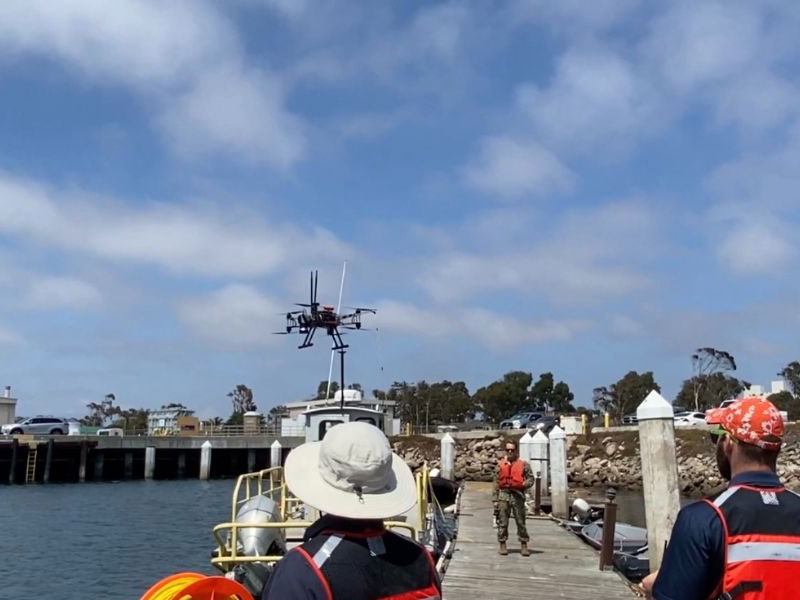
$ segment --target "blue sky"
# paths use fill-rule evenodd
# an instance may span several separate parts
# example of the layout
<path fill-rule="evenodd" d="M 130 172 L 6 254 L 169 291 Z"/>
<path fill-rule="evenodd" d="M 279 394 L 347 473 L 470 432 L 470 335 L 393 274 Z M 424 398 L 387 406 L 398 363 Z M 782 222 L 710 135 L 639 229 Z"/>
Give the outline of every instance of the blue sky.
<path fill-rule="evenodd" d="M 788 361 L 798 359 L 798 266 L 800 133 L 798 7 L 778 1 L 645 3 L 636 1 L 402 2 L 369 3 L 298 0 L 114 2 L 32 0 L 0 8 L 0 385 L 12 385 L 20 415 L 45 412 L 81 417 L 85 404 L 113 392 L 123 407 L 153 407 L 179 400 L 206 416 L 230 414 L 227 392 L 245 382 L 261 408 L 306 397 L 328 373 L 326 343 L 300 353 L 291 339 L 273 335 L 290 303 L 305 301 L 309 268 L 320 269 L 320 299 L 335 303 L 343 259 L 349 261 L 344 303 L 375 306 L 378 331 L 352 336 L 347 377 L 371 389 L 399 380 L 465 380 L 472 391 L 512 369 L 553 373 L 570 384 L 580 404 L 589 404 L 593 387 L 613 383 L 629 370 L 651 370 L 670 399 L 691 371 L 689 356 L 699 346 L 716 346 L 735 354 L 741 378 L 766 385 Z"/>

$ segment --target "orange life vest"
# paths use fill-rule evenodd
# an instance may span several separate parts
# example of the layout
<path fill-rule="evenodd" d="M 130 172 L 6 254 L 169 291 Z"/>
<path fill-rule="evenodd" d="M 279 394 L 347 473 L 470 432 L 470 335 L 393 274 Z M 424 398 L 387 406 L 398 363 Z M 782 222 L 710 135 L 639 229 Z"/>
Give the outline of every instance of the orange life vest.
<path fill-rule="evenodd" d="M 783 488 L 775 488 L 742 485 L 731 487 L 713 500 L 706 500 L 717 513 L 722 522 L 725 539 L 725 560 L 722 580 L 712 596 L 712 599 L 737 600 L 796 600 L 800 594 L 800 496 Z"/>
<path fill-rule="evenodd" d="M 524 490 L 524 463 L 520 458 L 512 463 L 508 462 L 504 457 L 499 464 L 499 469 L 498 486 L 502 489 L 507 489 Z"/>

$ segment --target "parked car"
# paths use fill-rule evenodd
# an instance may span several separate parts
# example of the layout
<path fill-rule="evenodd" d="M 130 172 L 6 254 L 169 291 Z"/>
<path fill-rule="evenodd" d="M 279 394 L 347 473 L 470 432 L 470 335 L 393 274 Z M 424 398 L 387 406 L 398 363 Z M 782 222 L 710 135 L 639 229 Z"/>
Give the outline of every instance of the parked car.
<path fill-rule="evenodd" d="M 67 434 L 69 430 L 69 422 L 65 419 L 48 416 L 38 416 L 25 419 L 17 423 L 2 425 L 2 433 L 8 435 L 22 434 L 45 435 L 60 435 Z"/>
<path fill-rule="evenodd" d="M 622 424 L 625 425 L 635 425 L 638 423 L 638 419 L 636 413 L 631 413 L 623 416 L 622 420 Z"/>
<path fill-rule="evenodd" d="M 558 417 L 551 415 L 544 415 L 536 420 L 528 423 L 527 427 L 532 430 L 540 430 L 547 435 L 559 422 Z"/>
<path fill-rule="evenodd" d="M 543 413 L 537 412 L 527 412 L 516 414 L 500 423 L 500 429 L 521 429 L 530 427 L 530 423 L 535 421 L 544 416 Z"/>
<path fill-rule="evenodd" d="M 674 418 L 674 427 L 706 427 L 705 413 L 699 412 L 688 412 L 680 414 L 676 414 Z"/>

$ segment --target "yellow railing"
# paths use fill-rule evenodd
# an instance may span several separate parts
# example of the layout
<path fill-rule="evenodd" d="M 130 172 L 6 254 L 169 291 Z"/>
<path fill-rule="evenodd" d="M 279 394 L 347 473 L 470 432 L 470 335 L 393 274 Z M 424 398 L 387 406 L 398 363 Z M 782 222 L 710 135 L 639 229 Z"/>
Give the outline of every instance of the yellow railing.
<path fill-rule="evenodd" d="M 300 529 L 304 531 L 320 515 L 316 509 L 311 510 L 312 521 L 290 518 L 304 503 L 290 494 L 285 484 L 282 467 L 275 467 L 256 472 L 241 475 L 235 484 L 232 502 L 231 521 L 219 524 L 213 528 L 212 533 L 217 545 L 217 555 L 211 558 L 211 564 L 224 573 L 243 563 L 272 563 L 282 559 L 283 555 L 251 556 L 243 556 L 238 553 L 239 529 Z M 412 539 L 419 541 L 421 531 L 425 529 L 428 509 L 428 492 L 429 481 L 427 464 L 415 477 L 419 526 L 400 521 L 387 521 L 383 524 L 390 530 L 403 529 L 408 531 Z M 244 523 L 236 521 L 236 515 L 241 506 L 253 497 L 263 495 L 278 503 L 280 517 L 279 521 L 263 523 Z"/>

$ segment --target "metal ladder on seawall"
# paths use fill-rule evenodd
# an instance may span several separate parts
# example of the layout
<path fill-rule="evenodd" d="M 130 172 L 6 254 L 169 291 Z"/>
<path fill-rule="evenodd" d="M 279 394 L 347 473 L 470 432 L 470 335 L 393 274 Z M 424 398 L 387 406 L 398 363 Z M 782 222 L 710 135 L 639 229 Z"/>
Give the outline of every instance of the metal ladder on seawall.
<path fill-rule="evenodd" d="M 26 478 L 26 484 L 35 483 L 36 467 L 38 445 L 34 443 L 30 443 L 27 459 Z"/>

